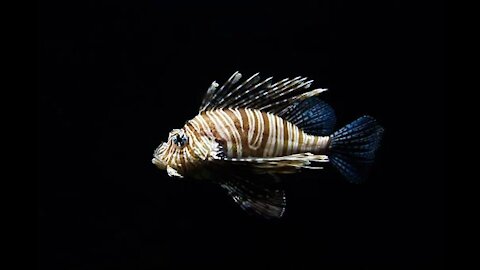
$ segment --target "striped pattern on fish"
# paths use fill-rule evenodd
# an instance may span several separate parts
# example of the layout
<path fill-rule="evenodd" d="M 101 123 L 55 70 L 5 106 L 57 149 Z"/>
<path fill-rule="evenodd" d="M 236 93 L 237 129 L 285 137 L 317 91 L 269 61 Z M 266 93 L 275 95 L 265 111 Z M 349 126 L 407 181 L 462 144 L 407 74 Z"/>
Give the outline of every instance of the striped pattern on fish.
<path fill-rule="evenodd" d="M 193 148 L 197 147 L 207 152 L 209 148 L 205 146 L 205 142 L 197 138 L 210 137 L 217 138 L 224 143 L 224 148 L 228 157 L 232 158 L 251 157 L 273 157 L 284 156 L 304 152 L 310 152 L 320 154 L 324 154 L 328 149 L 329 136 L 316 136 L 307 134 L 290 122 L 270 113 L 266 113 L 258 110 L 248 109 L 232 109 L 230 108 L 204 112 L 187 122 L 184 129 L 189 138 L 195 138 Z"/>
<path fill-rule="evenodd" d="M 212 150 L 212 143 L 216 141 L 220 143 L 225 152 L 225 158 L 275 157 L 286 156 L 306 152 L 322 155 L 327 153 L 330 136 L 316 136 L 307 134 L 295 125 L 273 114 L 253 109 L 233 109 L 229 108 L 203 112 L 187 122 L 183 128 L 172 132 L 170 136 L 174 136 L 178 134 L 185 134 L 188 140 L 184 148 L 170 147 L 163 154 L 166 165 L 172 167 L 180 167 L 179 172 L 195 167 L 196 162 L 207 159 Z"/>

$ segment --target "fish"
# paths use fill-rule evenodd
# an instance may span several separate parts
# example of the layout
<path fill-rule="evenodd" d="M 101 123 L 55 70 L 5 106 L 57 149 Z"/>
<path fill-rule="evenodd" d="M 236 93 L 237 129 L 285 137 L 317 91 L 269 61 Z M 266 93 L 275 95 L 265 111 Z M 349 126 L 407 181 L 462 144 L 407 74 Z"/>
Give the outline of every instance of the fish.
<path fill-rule="evenodd" d="M 220 86 L 215 80 L 208 88 L 200 105 L 198 115 L 187 121 L 183 127 L 170 131 L 167 142 L 162 142 L 154 151 L 152 163 L 161 170 L 166 170 L 169 177 L 195 179 L 220 185 L 242 209 L 249 213 L 269 219 L 280 218 L 284 215 L 286 207 L 286 195 L 282 185 L 286 179 L 294 177 L 288 175 L 299 173 L 303 170 L 321 170 L 327 164 L 331 164 L 351 183 L 362 183 L 368 176 L 384 131 L 383 127 L 373 117 L 365 115 L 335 131 L 336 117 L 333 108 L 317 96 L 328 89 L 322 88 L 311 88 L 313 81 L 301 76 L 274 81 L 272 76 L 262 80 L 258 72 L 242 81 L 242 74 L 237 71 Z"/>

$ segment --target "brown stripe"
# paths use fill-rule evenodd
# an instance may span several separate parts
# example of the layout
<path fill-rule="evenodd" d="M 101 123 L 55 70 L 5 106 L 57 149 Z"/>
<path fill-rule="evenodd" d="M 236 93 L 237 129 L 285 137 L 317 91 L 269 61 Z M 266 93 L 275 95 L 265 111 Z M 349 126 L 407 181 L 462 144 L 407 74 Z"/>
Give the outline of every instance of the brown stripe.
<path fill-rule="evenodd" d="M 248 142 L 248 129 L 249 131 L 248 117 L 245 110 L 243 109 L 239 109 L 240 115 L 241 115 L 241 119 L 243 126 L 243 130 L 241 130 L 240 135 L 241 133 L 241 138 L 243 149 L 243 156 L 248 156 L 252 153 L 251 152 Z"/>
<path fill-rule="evenodd" d="M 256 138 L 259 136 L 260 128 L 259 129 L 260 122 L 257 118 L 257 115 L 254 110 L 249 110 L 250 115 L 251 114 L 253 122 L 252 120 L 252 122 L 253 126 L 251 127 L 253 131 L 252 142 L 251 140 L 252 146 L 255 141 L 256 143 Z M 259 149 L 257 149 L 255 153 L 259 151 Z"/>
<path fill-rule="evenodd" d="M 284 142 L 283 148 L 281 152 L 281 156 L 286 155 L 288 155 L 287 150 L 288 144 L 288 140 L 290 139 L 288 135 L 288 130 L 287 121 L 286 121 L 282 119 L 283 127 L 283 132 L 284 136 L 283 140 Z"/>
<path fill-rule="evenodd" d="M 204 119 L 211 131 L 212 135 L 216 138 L 220 140 L 224 140 L 223 139 L 220 135 L 216 128 L 216 126 L 214 120 L 211 119 L 210 116 L 205 113 L 202 118 Z"/>
<path fill-rule="evenodd" d="M 219 127 L 219 129 L 223 129 L 218 133 L 223 133 L 225 137 L 225 142 L 224 146 L 227 151 L 227 155 L 230 157 L 235 157 L 236 155 L 236 147 L 234 137 L 231 130 L 228 126 L 227 120 L 225 119 L 224 118 L 222 114 L 219 110 L 211 111 L 212 117 L 216 117 L 217 123 Z"/>
<path fill-rule="evenodd" d="M 179 167 L 183 170 L 185 170 L 185 165 L 187 162 L 186 158 L 185 157 L 185 153 L 184 155 L 185 148 L 184 148 L 179 151 L 180 161 L 181 166 Z"/>
<path fill-rule="evenodd" d="M 285 135 L 284 130 L 284 120 L 280 117 L 278 117 L 277 131 L 280 135 L 278 136 L 280 140 L 279 143 L 279 145 L 277 149 L 277 155 L 282 157 L 284 148 L 285 143 L 284 139 Z"/>
<path fill-rule="evenodd" d="M 273 148 L 271 153 L 270 156 L 275 156 L 276 151 L 279 146 L 279 127 L 277 123 L 278 123 L 278 117 L 272 114 L 273 126 L 275 133 L 274 131 L 275 137 L 274 135 L 272 139 Z"/>
<path fill-rule="evenodd" d="M 248 152 L 248 148 L 247 136 L 244 131 L 244 127 L 243 129 L 242 126 L 245 127 L 245 123 L 244 118 L 241 111 L 239 110 L 238 109 L 238 113 L 235 113 L 231 110 L 227 110 L 226 112 L 233 121 L 236 129 L 239 135 L 239 142 L 241 145 L 242 152 L 239 157 L 245 156 L 246 152 Z M 247 121 L 246 120 L 248 126 L 248 119 Z"/>
<path fill-rule="evenodd" d="M 239 148 L 241 148 L 241 143 L 239 131 L 241 129 L 239 120 L 238 119 L 232 111 L 228 110 L 219 110 L 218 113 L 221 117 L 222 122 L 224 122 L 225 127 L 229 132 L 232 145 L 233 157 L 237 157 L 238 158 L 242 157 L 242 154 Z M 238 139 L 237 137 L 236 135 L 238 135 Z"/>
<path fill-rule="evenodd" d="M 263 112 L 261 114 L 264 124 L 264 130 L 262 135 L 261 133 L 261 144 L 258 150 L 256 151 L 257 155 L 259 155 L 263 156 L 263 152 L 266 146 L 268 140 L 269 132 L 269 122 L 268 118 L 267 113 Z"/>
<path fill-rule="evenodd" d="M 298 129 L 299 128 L 295 126 L 298 130 L 299 135 L 298 142 L 298 147 L 297 151 L 302 151 L 304 140 L 304 132 L 302 130 Z"/>

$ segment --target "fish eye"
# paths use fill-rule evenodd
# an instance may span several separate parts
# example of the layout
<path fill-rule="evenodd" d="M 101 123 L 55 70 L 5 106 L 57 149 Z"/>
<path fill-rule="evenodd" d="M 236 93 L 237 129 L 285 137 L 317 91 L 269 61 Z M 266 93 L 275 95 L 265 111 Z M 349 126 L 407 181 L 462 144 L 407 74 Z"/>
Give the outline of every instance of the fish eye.
<path fill-rule="evenodd" d="M 177 133 L 179 134 L 175 134 L 172 138 L 172 142 L 180 147 L 184 146 L 186 143 L 188 139 L 188 137 L 183 133 Z"/>

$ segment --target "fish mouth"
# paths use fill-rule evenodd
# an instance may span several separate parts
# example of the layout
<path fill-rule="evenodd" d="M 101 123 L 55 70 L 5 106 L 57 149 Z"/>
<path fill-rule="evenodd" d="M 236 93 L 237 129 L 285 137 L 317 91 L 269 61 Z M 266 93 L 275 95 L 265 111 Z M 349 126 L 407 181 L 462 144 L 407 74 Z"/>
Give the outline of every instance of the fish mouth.
<path fill-rule="evenodd" d="M 152 164 L 156 165 L 159 169 L 165 170 L 166 168 L 166 166 L 164 162 L 163 162 L 159 159 L 155 157 L 152 160 Z"/>

